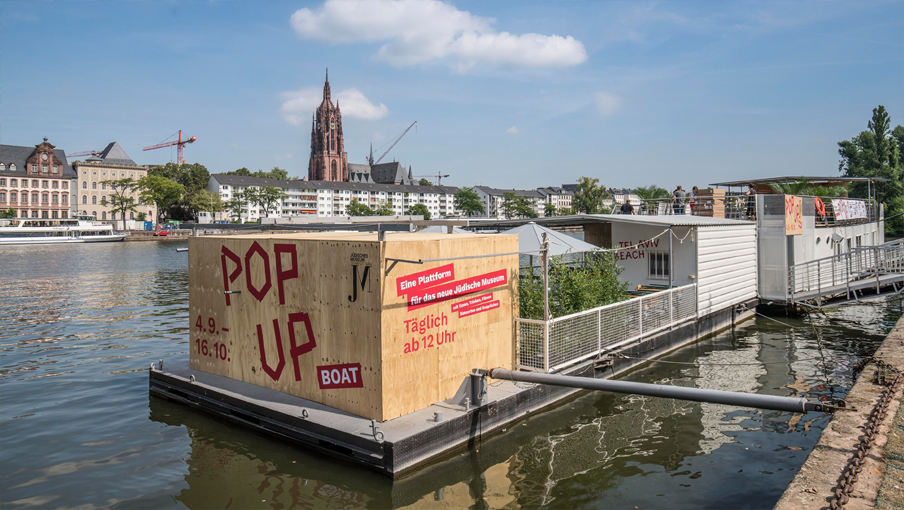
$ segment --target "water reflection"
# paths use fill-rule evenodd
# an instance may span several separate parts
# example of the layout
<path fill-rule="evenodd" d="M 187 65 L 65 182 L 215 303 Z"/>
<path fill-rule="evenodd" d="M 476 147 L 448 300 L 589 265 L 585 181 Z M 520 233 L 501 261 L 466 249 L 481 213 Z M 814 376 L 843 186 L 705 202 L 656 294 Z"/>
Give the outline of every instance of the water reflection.
<path fill-rule="evenodd" d="M 516 424 L 394 482 L 382 476 L 219 421 L 184 406 L 148 396 L 145 368 L 158 358 L 187 354 L 187 282 L 185 253 L 175 253 L 174 244 L 124 243 L 113 246 L 86 246 L 66 251 L 53 247 L 3 248 L 0 284 L 7 291 L 0 300 L 0 381 L 3 391 L 0 444 L 0 489 L 5 507 L 240 508 L 583 508 L 588 507 L 771 508 L 816 441 L 828 417 L 600 393 L 586 394 Z M 850 365 L 872 352 L 901 313 L 900 302 L 861 304 L 802 319 L 758 317 L 731 331 L 697 343 L 624 376 L 629 380 L 822 399 L 842 398 L 851 384 Z"/>

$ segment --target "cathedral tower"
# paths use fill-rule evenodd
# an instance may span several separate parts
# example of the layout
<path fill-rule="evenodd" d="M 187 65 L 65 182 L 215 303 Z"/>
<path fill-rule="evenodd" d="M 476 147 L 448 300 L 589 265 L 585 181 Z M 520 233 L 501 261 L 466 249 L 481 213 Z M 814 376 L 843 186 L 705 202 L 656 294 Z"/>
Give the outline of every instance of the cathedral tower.
<path fill-rule="evenodd" d="M 315 181 L 348 181 L 348 175 L 347 154 L 344 150 L 344 145 L 341 116 L 338 101 L 335 106 L 331 101 L 327 70 L 322 102 L 315 112 L 313 118 L 308 176 L 308 180 Z"/>

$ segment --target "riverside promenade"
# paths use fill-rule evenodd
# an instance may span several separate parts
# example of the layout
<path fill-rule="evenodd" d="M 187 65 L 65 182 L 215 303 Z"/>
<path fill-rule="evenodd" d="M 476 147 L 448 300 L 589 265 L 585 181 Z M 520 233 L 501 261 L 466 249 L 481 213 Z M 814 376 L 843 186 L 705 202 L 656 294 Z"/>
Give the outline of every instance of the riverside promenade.
<path fill-rule="evenodd" d="M 872 357 L 887 366 L 870 361 L 863 369 L 845 400 L 847 409 L 836 412 L 817 444 L 774 508 L 778 510 L 812 510 L 829 508 L 890 510 L 904 508 L 904 408 L 901 404 L 904 379 L 892 390 L 884 382 L 893 380 L 898 371 L 904 370 L 904 318 L 901 318 Z M 885 414 L 877 422 L 871 444 L 863 458 L 859 473 L 852 477 L 847 477 L 878 403 L 886 391 L 890 392 Z M 844 486 L 848 486 L 847 501 L 840 506 L 835 493 Z"/>

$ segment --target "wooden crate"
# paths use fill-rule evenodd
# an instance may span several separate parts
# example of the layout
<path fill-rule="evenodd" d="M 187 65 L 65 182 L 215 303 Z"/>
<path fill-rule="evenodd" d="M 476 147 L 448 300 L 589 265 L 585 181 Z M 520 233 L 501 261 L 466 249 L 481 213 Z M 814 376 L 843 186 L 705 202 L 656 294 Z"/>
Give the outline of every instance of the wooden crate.
<path fill-rule="evenodd" d="M 724 203 L 725 195 L 725 190 L 721 189 L 705 189 L 695 192 L 694 200 L 693 213 L 699 216 L 706 216 L 720 218 L 725 218 L 725 207 Z"/>
<path fill-rule="evenodd" d="M 518 255 L 411 264 L 387 259 L 415 260 L 517 252 L 517 235 L 387 234 L 385 242 L 378 242 L 375 233 L 322 233 L 194 237 L 189 240 L 190 367 L 271 388 L 383 422 L 452 397 L 472 368 L 513 367 Z"/>

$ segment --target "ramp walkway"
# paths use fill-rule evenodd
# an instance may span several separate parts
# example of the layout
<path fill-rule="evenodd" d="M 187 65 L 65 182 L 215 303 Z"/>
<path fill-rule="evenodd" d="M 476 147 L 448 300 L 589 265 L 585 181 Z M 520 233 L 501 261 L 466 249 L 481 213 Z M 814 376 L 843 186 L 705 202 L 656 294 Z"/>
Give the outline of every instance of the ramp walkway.
<path fill-rule="evenodd" d="M 904 238 L 877 246 L 855 248 L 848 252 L 795 265 L 789 268 L 788 280 L 791 303 L 814 307 L 832 306 L 899 293 L 904 289 Z"/>

